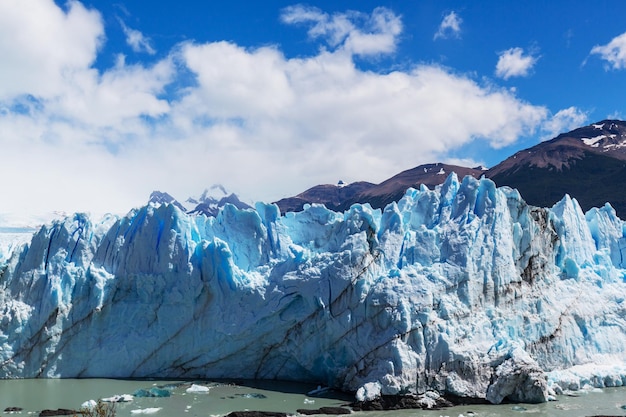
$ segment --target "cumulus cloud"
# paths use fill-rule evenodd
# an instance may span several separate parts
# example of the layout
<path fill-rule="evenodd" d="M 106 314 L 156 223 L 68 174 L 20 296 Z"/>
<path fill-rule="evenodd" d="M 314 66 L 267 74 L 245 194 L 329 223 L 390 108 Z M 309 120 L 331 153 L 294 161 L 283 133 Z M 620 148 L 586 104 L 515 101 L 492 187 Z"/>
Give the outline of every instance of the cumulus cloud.
<path fill-rule="evenodd" d="M 68 80 L 77 71 L 81 71 L 90 66 L 96 58 L 98 50 L 104 38 L 104 29 L 100 14 L 96 11 L 86 9 L 81 3 L 74 1 L 68 2 L 68 11 L 61 10 L 53 1 L 29 0 L 7 0 L 0 2 L 0 54 L 2 61 L 0 68 L 0 101 L 14 98 L 23 94 L 28 94 L 41 97 L 47 97 L 62 93 Z"/>
<path fill-rule="evenodd" d="M 462 20 L 453 10 L 443 17 L 443 18 L 436 33 L 434 35 L 434 40 L 441 38 L 445 39 L 450 38 L 460 38 Z"/>
<path fill-rule="evenodd" d="M 145 37 L 141 32 L 135 29 L 130 28 L 119 18 L 119 22 L 126 37 L 126 42 L 131 48 L 135 52 L 139 53 L 144 52 L 153 55 L 157 52 L 153 47 L 149 38 Z"/>
<path fill-rule="evenodd" d="M 497 76 L 506 80 L 511 77 L 523 77 L 528 75 L 539 58 L 531 55 L 525 55 L 523 48 L 515 47 L 504 51 L 499 54 L 499 58 L 496 67 L 496 76 Z"/>
<path fill-rule="evenodd" d="M 542 132 L 542 140 L 549 140 L 557 136 L 561 133 L 568 132 L 585 124 L 588 119 L 588 114 L 585 112 L 575 107 L 569 107 L 569 108 L 561 110 L 556 113 L 543 122 L 541 130 Z"/>
<path fill-rule="evenodd" d="M 19 53 L 24 62 L 12 61 L 14 87 L 0 76 L 0 144 L 3 154 L 0 176 L 13 179 L 3 186 L 5 198 L 0 209 L 41 207 L 41 203 L 67 210 L 108 210 L 121 212 L 144 203 L 152 189 L 163 189 L 182 199 L 217 181 L 251 199 L 271 201 L 296 193 L 313 184 L 357 180 L 382 181 L 400 170 L 447 158 L 448 153 L 480 137 L 494 147 L 506 146 L 542 127 L 548 116 L 548 109 L 519 100 L 511 91 L 480 83 L 471 77 L 434 65 L 417 65 L 406 70 L 381 73 L 361 70 L 354 63 L 355 56 L 392 52 L 401 30 L 400 18 L 381 8 L 369 14 L 325 14 L 319 10 L 300 6 L 283 10 L 282 21 L 308 25 L 309 36 L 323 38 L 330 46 L 309 57 L 289 58 L 277 47 L 246 48 L 230 42 L 182 43 L 173 48 L 168 56 L 149 64 L 128 65 L 121 54 L 116 64 L 102 71 L 92 67 L 103 33 L 100 16 L 74 2 L 64 11 L 50 1 L 38 1 L 41 19 L 59 23 L 55 37 L 78 48 L 72 52 L 49 52 L 51 64 L 38 72 L 27 66 L 43 52 L 38 42 L 21 41 L 21 52 L 2 43 L 3 52 Z M 36 29 L 17 21 L 13 32 L 26 39 L 37 34 Z M 20 2 L 1 3 L 16 19 L 29 20 L 28 13 L 17 13 Z M 22 79 L 17 68 L 32 72 Z M 54 88 L 43 85 L 46 79 L 54 80 Z"/>
<path fill-rule="evenodd" d="M 606 45 L 597 45 L 592 48 L 591 54 L 597 54 L 603 59 L 608 62 L 608 67 L 617 70 L 622 69 L 626 69 L 626 33 L 624 33 L 614 38 Z"/>
<path fill-rule="evenodd" d="M 382 6 L 374 9 L 371 15 L 353 11 L 344 13 L 328 14 L 317 8 L 303 5 L 297 5 L 282 9 L 281 20 L 287 24 L 301 24 L 309 26 L 308 35 L 312 38 L 323 38 L 332 49 L 340 47 L 350 53 L 358 55 L 372 55 L 390 53 L 395 50 L 398 36 L 402 30 L 401 18 Z"/>

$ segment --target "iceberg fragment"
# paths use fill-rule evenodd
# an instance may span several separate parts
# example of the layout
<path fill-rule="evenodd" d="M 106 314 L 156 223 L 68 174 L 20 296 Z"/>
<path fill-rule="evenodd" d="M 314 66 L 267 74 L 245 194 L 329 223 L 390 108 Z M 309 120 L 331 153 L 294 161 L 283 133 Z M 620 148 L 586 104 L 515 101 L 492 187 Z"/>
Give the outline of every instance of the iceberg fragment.
<path fill-rule="evenodd" d="M 210 388 L 205 386 L 194 384 L 193 384 L 188 388 L 187 387 L 186 392 L 189 393 L 208 393 L 210 390 Z"/>

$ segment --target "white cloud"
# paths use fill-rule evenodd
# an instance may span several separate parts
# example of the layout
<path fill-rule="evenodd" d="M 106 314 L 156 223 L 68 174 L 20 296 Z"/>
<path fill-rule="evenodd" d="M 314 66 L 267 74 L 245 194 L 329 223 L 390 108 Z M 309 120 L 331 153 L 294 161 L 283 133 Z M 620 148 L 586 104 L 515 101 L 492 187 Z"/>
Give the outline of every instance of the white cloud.
<path fill-rule="evenodd" d="M 583 125 L 588 121 L 588 114 L 575 107 L 569 107 L 569 108 L 561 110 L 543 122 L 541 129 L 542 133 L 542 140 L 549 140 L 554 138 L 560 134 L 570 131 Z"/>
<path fill-rule="evenodd" d="M 46 110 L 52 114 L 87 125 L 95 127 L 109 127 L 113 128 L 131 119 L 136 119 L 142 117 L 160 117 L 169 111 L 170 106 L 167 100 L 159 98 L 165 87 L 174 77 L 174 66 L 171 59 L 165 59 L 150 67 L 138 65 L 127 66 L 125 62 L 123 56 L 119 56 L 116 66 L 101 74 L 94 70 L 88 70 L 76 73 L 62 94 L 46 103 Z"/>
<path fill-rule="evenodd" d="M 450 38 L 460 38 L 462 20 L 453 10 L 446 15 L 443 18 L 436 33 L 434 35 L 433 39 L 435 40 L 441 38 L 445 39 Z"/>
<path fill-rule="evenodd" d="M 606 45 L 597 45 L 592 48 L 591 54 L 597 54 L 609 63 L 609 68 L 617 70 L 622 69 L 626 69 L 626 33 L 624 33 L 614 38 Z"/>
<path fill-rule="evenodd" d="M 140 31 L 130 28 L 119 18 L 119 22 L 126 37 L 126 41 L 133 51 L 138 53 L 143 52 L 153 55 L 157 52 L 153 47 L 149 38 L 145 37 Z"/>
<path fill-rule="evenodd" d="M 539 58 L 531 55 L 525 55 L 523 48 L 515 47 L 504 51 L 499 54 L 499 58 L 496 67 L 496 76 L 497 76 L 506 80 L 511 77 L 527 76 Z"/>
<path fill-rule="evenodd" d="M 312 38 L 323 37 L 331 48 L 340 47 L 350 53 L 357 55 L 372 55 L 390 53 L 395 50 L 398 36 L 402 30 L 401 19 L 391 11 L 383 7 L 375 8 L 371 15 L 358 12 L 337 13 L 330 15 L 317 8 L 301 5 L 284 8 L 280 19 L 287 24 L 304 24 L 309 25 L 308 35 Z"/>
<path fill-rule="evenodd" d="M 66 13 L 51 1 L 31 0 L 2 0 L 0 4 L 0 56 L 2 60 L 0 67 L 0 101 L 14 98 L 23 94 L 28 94 L 40 97 L 52 96 L 62 92 L 67 81 L 75 72 L 89 67 L 95 59 L 99 47 L 103 40 L 104 30 L 100 14 L 93 10 L 86 9 L 81 3 L 74 1 L 68 2 L 68 9 Z"/>
<path fill-rule="evenodd" d="M 496 148 L 508 145 L 539 128 L 549 114 L 546 108 L 523 102 L 511 91 L 481 84 L 470 77 L 434 65 L 419 65 L 405 71 L 378 73 L 360 70 L 354 63 L 354 55 L 392 52 L 402 23 L 382 8 L 369 15 L 327 15 L 316 9 L 298 8 L 283 12 L 284 21 L 311 24 L 310 36 L 323 36 L 332 48 L 308 57 L 288 58 L 277 47 L 245 48 L 230 42 L 184 43 L 176 46 L 168 57 L 151 64 L 127 65 L 121 56 L 116 65 L 101 72 L 91 66 L 103 31 L 98 14 L 73 3 L 65 12 L 49 1 L 40 18 L 60 22 L 80 18 L 74 25 L 57 29 L 73 34 L 63 42 L 71 43 L 77 27 L 92 40 L 84 39 L 72 57 L 60 59 L 34 78 L 46 76 L 55 81 L 55 88 L 44 90 L 41 83 L 23 83 L 0 101 L 0 145 L 3 157 L 0 178 L 11 179 L 4 184 L 1 211 L 50 207 L 71 211 L 93 209 L 119 212 L 143 203 L 153 189 L 163 189 L 182 199 L 217 181 L 249 198 L 270 201 L 299 192 L 317 183 L 360 180 L 381 181 L 403 169 L 447 158 L 448 153 L 480 137 Z M 37 58 L 40 45 L 23 41 L 22 56 Z M 17 22 L 14 35 L 27 27 Z M 15 67 L 29 64 L 14 62 Z"/>

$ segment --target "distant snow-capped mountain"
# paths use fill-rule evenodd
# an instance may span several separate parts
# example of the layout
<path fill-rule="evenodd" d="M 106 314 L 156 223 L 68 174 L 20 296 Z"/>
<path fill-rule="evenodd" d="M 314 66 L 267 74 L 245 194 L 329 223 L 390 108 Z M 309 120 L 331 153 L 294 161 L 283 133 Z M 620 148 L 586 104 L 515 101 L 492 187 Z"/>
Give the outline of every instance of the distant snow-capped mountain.
<path fill-rule="evenodd" d="M 216 216 L 220 208 L 227 204 L 231 204 L 240 209 L 246 209 L 252 207 L 243 201 L 234 193 L 228 192 L 225 187 L 220 184 L 216 184 L 204 190 L 199 197 L 189 197 L 182 203 L 168 193 L 159 191 L 153 191 L 150 196 L 149 203 L 154 205 L 171 204 L 188 214 L 203 214 L 212 217 Z"/>

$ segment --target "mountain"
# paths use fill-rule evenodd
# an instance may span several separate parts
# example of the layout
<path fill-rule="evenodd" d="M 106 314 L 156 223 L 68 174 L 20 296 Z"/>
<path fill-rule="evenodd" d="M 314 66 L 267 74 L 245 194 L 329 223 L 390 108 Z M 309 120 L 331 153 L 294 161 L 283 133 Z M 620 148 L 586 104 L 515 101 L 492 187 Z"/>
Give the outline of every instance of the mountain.
<path fill-rule="evenodd" d="M 315 205 L 282 217 L 276 205 L 257 203 L 255 210 L 226 205 L 213 217 L 188 215 L 170 204 L 148 205 L 119 218 L 112 216 L 96 222 L 80 214 L 44 226 L 0 267 L 0 378 L 91 377 L 190 379 L 243 378 L 305 381 L 353 392 L 360 401 L 386 395 L 431 394 L 429 390 L 468 400 L 542 402 L 565 390 L 578 389 L 584 385 L 617 386 L 626 383 L 626 232 L 626 225 L 608 205 L 583 213 L 576 201 L 566 196 L 550 209 L 528 206 L 515 189 L 497 188 L 491 179 L 462 178 L 450 173 L 444 183 L 433 188 L 410 189 L 400 201 L 380 210 L 356 203 L 343 213 Z"/>
<path fill-rule="evenodd" d="M 485 170 L 481 168 L 469 168 L 439 163 L 422 165 L 402 172 L 379 184 L 374 184 L 366 182 L 357 182 L 346 185 L 320 185 L 313 187 L 294 197 L 286 198 L 276 202 L 282 213 L 293 211 L 301 211 L 304 205 L 314 203 L 323 204 L 328 208 L 341 211 L 349 209 L 352 204 L 359 203 L 368 203 L 374 208 L 383 208 L 388 204 L 394 201 L 399 201 L 409 187 L 419 188 L 421 184 L 431 187 L 441 184 L 450 173 L 454 172 L 461 178 L 467 175 L 477 178 L 485 174 Z"/>
<path fill-rule="evenodd" d="M 150 196 L 148 203 L 158 206 L 162 204 L 170 204 L 175 206 L 185 213 L 192 214 L 203 214 L 211 217 L 215 217 L 223 206 L 227 204 L 231 204 L 240 209 L 249 209 L 251 206 L 241 201 L 237 195 L 233 193 L 229 193 L 222 185 L 216 184 L 204 190 L 200 197 L 190 197 L 183 203 L 181 203 L 169 194 L 165 192 L 153 191 Z"/>
<path fill-rule="evenodd" d="M 187 211 L 186 207 L 184 206 L 172 196 L 166 192 L 157 191 L 153 191 L 150 195 L 148 203 L 151 204 L 157 205 L 167 204 L 171 204 L 175 206 L 186 213 Z"/>
<path fill-rule="evenodd" d="M 409 187 L 418 188 L 423 185 L 431 188 L 442 183 L 450 172 L 454 172 L 461 178 L 467 175 L 477 178 L 486 176 L 501 186 L 508 186 L 518 189 L 527 203 L 541 207 L 551 207 L 566 194 L 576 198 L 584 211 L 610 203 L 620 218 L 626 218 L 626 195 L 623 182 L 626 177 L 626 122 L 617 120 L 606 120 L 559 135 L 555 138 L 519 152 L 488 170 L 482 167 L 470 168 L 438 163 L 422 165 L 400 173 L 379 184 L 357 183 L 367 185 L 352 189 L 348 186 L 341 188 L 330 185 L 316 186 L 295 197 L 287 198 L 276 202 L 282 212 L 299 211 L 307 203 L 321 203 L 334 210 L 347 210 L 353 203 L 369 203 L 375 208 L 382 208 L 394 201 L 399 201 Z"/>
<path fill-rule="evenodd" d="M 440 163 L 421 165 L 412 169 L 404 171 L 375 186 L 371 187 L 352 197 L 349 197 L 337 206 L 341 210 L 347 210 L 352 204 L 359 203 L 368 203 L 374 208 L 383 208 L 393 201 L 399 201 L 404 195 L 407 189 L 411 187 L 418 188 L 421 184 L 431 188 L 444 182 L 450 173 L 455 173 L 460 179 L 468 175 L 478 179 L 485 174 L 485 170 L 481 168 L 468 168 L 459 166 Z"/>
<path fill-rule="evenodd" d="M 328 208 L 332 210 L 336 210 L 343 206 L 345 201 L 351 199 L 361 194 L 376 185 L 368 182 L 357 182 L 346 185 L 341 181 L 336 185 L 332 185 L 328 184 L 315 186 L 301 193 L 296 196 L 282 199 L 276 202 L 282 213 L 303 210 L 304 205 L 314 203 L 323 204 Z"/>
<path fill-rule="evenodd" d="M 617 120 L 605 120 L 560 135 L 553 139 L 516 153 L 488 171 L 486 175 L 500 185 L 505 185 L 518 189 L 528 204 L 544 207 L 552 206 L 566 194 L 576 198 L 584 211 L 594 207 L 600 207 L 606 202 L 610 202 L 620 218 L 626 218 L 626 196 L 624 185 L 626 177 L 626 122 Z"/>

